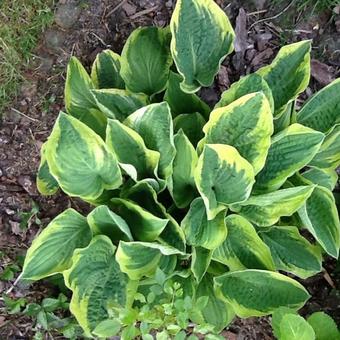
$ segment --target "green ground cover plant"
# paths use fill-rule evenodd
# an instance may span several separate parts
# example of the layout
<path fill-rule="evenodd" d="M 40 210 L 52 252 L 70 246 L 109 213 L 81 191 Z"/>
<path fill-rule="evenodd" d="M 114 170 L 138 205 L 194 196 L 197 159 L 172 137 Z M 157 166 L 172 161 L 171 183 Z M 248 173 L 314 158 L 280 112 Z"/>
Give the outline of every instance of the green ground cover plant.
<path fill-rule="evenodd" d="M 211 86 L 223 60 L 233 49 L 234 32 L 225 13 L 211 0 L 178 0 L 169 27 L 140 27 L 130 35 L 120 55 L 108 50 L 98 54 L 89 75 L 75 56 L 69 61 L 65 90 L 66 113 L 60 112 L 49 138 L 42 148 L 37 184 L 41 194 L 50 195 L 60 190 L 72 197 L 78 197 L 92 205 L 92 210 L 86 217 L 70 208 L 59 215 L 36 237 L 26 256 L 21 279 L 31 281 L 62 274 L 65 284 L 72 292 L 70 310 L 87 336 L 107 337 L 119 334 L 126 340 L 140 335 L 144 339 L 193 338 L 200 332 L 213 340 L 236 316 L 243 317 L 270 315 L 282 306 L 297 311 L 310 298 L 309 292 L 293 276 L 304 279 L 322 271 L 322 259 L 327 256 L 338 257 L 340 244 L 340 223 L 332 191 L 338 178 L 335 169 L 340 163 L 339 143 L 340 123 L 339 78 L 309 99 L 300 110 L 296 111 L 295 100 L 307 87 L 310 76 L 310 41 L 303 41 L 282 47 L 272 63 L 241 79 L 224 92 L 213 110 L 196 94 L 201 87 Z"/>
<path fill-rule="evenodd" d="M 39 35 L 53 20 L 53 13 L 51 7 L 54 1 L 36 0 L 2 0 L 0 3 L 0 77 L 1 81 L 0 94 L 0 118 L 6 107 L 17 93 L 20 84 L 23 79 L 22 73 L 32 56 L 31 53 L 37 42 Z"/>

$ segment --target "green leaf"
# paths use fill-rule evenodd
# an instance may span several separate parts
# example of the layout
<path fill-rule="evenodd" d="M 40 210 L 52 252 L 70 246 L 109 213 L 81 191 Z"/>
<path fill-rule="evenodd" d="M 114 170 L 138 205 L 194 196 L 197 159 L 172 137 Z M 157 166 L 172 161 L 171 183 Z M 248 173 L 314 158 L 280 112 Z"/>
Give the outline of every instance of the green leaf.
<path fill-rule="evenodd" d="M 172 35 L 171 46 L 171 53 L 176 65 L 177 69 L 184 79 L 181 85 L 182 90 L 188 93 L 192 93 L 198 91 L 201 86 L 210 86 L 213 82 L 214 77 L 218 72 L 221 63 L 226 56 L 232 52 L 233 46 L 234 32 L 227 16 L 218 6 L 213 0 L 178 0 L 171 19 L 170 26 Z"/>
<path fill-rule="evenodd" d="M 164 91 L 169 76 L 169 72 L 172 62 L 169 45 L 170 41 L 170 36 L 168 28 L 144 27 L 133 31 L 126 42 L 122 52 L 121 61 L 121 75 L 125 82 L 127 89 L 135 93 L 141 92 L 150 95 Z"/>
<path fill-rule="evenodd" d="M 212 259 L 228 266 L 231 271 L 234 271 L 248 268 L 253 269 L 262 269 L 275 270 L 275 266 L 268 246 L 261 240 L 253 226 L 244 218 L 238 215 L 229 215 L 225 218 L 225 222 L 228 229 L 228 235 L 224 242 L 216 249 L 214 251 Z"/>
<path fill-rule="evenodd" d="M 340 123 L 339 113 L 340 103 L 339 95 L 340 87 L 340 79 L 336 79 L 331 83 L 315 94 L 302 108 L 297 115 L 297 122 L 306 126 L 310 127 L 314 129 L 322 132 L 326 132 L 333 127 L 336 123 Z"/>
<path fill-rule="evenodd" d="M 193 199 L 199 195 L 196 189 L 194 178 L 194 171 L 196 167 L 198 159 L 196 151 L 181 129 L 174 137 L 174 142 L 176 150 L 176 154 L 173 163 L 173 171 L 171 179 L 168 186 L 170 192 L 177 207 L 182 208 L 188 206 Z"/>
<path fill-rule="evenodd" d="M 156 151 L 150 150 L 146 147 L 142 137 L 135 131 L 127 126 L 124 125 L 117 120 L 113 120 L 109 119 L 108 122 L 106 137 L 106 143 L 109 149 L 116 155 L 119 162 L 122 163 L 132 165 L 137 173 L 137 178 L 133 178 L 134 180 L 155 177 L 157 170 L 160 154 Z"/>
<path fill-rule="evenodd" d="M 211 259 L 212 255 L 212 251 L 208 249 L 201 247 L 193 247 L 192 252 L 191 269 L 195 278 L 197 282 L 200 282 L 205 274 L 209 266 Z"/>
<path fill-rule="evenodd" d="M 170 74 L 167 85 L 167 88 L 164 95 L 164 100 L 168 102 L 169 106 L 170 106 L 173 117 L 176 117 L 181 114 L 198 113 L 202 114 L 204 117 L 208 117 L 210 111 L 211 111 L 209 106 L 195 94 L 190 94 L 185 92 L 181 89 L 180 84 L 183 80 L 182 76 L 174 72 L 170 71 Z"/>
<path fill-rule="evenodd" d="M 243 77 L 238 81 L 232 84 L 230 88 L 222 93 L 220 101 L 215 105 L 215 109 L 226 106 L 230 104 L 236 100 L 248 94 L 258 92 L 263 92 L 269 103 L 272 113 L 274 110 L 274 102 L 272 93 L 270 88 L 264 78 L 257 74 L 258 73 L 254 73 Z"/>
<path fill-rule="evenodd" d="M 125 302 L 126 288 L 126 276 L 120 270 L 115 258 L 115 247 L 112 243 L 109 238 L 103 235 L 95 236 L 87 248 L 76 250 L 73 257 L 72 267 L 63 273 L 66 285 L 73 292 L 70 305 L 70 309 L 87 336 L 103 321 L 109 318 L 108 309 L 116 305 L 123 306 Z"/>
<path fill-rule="evenodd" d="M 33 242 L 27 253 L 23 268 L 22 279 L 33 280 L 37 280 L 63 271 L 69 268 L 71 264 L 72 254 L 76 248 L 82 248 L 88 245 L 92 237 L 91 231 L 84 217 L 72 209 L 67 209 L 50 222 L 49 224 L 39 235 Z"/>
<path fill-rule="evenodd" d="M 283 189 L 273 192 L 256 196 L 252 196 L 246 201 L 242 203 L 240 209 L 233 209 L 250 221 L 261 227 L 270 226 L 274 224 L 283 216 L 291 216 L 301 207 L 312 193 L 315 186 L 311 185 L 309 186 L 301 186 L 285 189 Z"/>
<path fill-rule="evenodd" d="M 166 179 L 172 174 L 172 163 L 176 152 L 173 139 L 173 126 L 170 108 L 166 102 L 161 103 L 153 104 L 144 107 L 138 110 L 127 118 L 124 123 L 135 130 L 136 132 L 140 134 L 144 141 L 147 148 L 160 152 L 160 159 L 158 171 L 161 178 Z"/>
<path fill-rule="evenodd" d="M 234 203 L 245 201 L 249 197 L 254 181 L 254 172 L 251 165 L 248 161 L 241 157 L 237 150 L 233 146 L 218 144 L 205 144 L 203 152 L 199 158 L 197 167 L 195 171 L 195 181 L 198 189 L 204 201 L 207 211 L 207 215 L 209 220 L 213 219 L 219 211 L 225 209 L 224 205 L 228 205 Z"/>
<path fill-rule="evenodd" d="M 73 116 L 88 126 L 101 136 L 105 137 L 106 119 L 104 114 L 99 111 L 91 91 L 95 87 L 89 75 L 76 57 L 71 57 L 67 67 L 67 74 L 65 86 L 65 105 L 67 113 Z"/>
<path fill-rule="evenodd" d="M 55 178 L 51 175 L 45 154 L 47 145 L 47 141 L 42 145 L 41 150 L 41 159 L 37 175 L 36 182 L 37 188 L 39 192 L 43 195 L 51 195 L 55 194 L 58 190 L 59 186 L 58 183 Z"/>
<path fill-rule="evenodd" d="M 48 141 L 45 154 L 51 173 L 58 183 L 64 192 L 71 196 L 78 196 L 84 199 L 95 199 L 101 195 L 105 189 L 116 189 L 121 185 L 122 181 L 120 170 L 115 155 L 109 151 L 103 140 L 88 127 L 76 119 L 71 116 L 61 112 L 58 117 Z"/>
<path fill-rule="evenodd" d="M 298 315 L 291 314 L 283 315 L 280 325 L 280 333 L 281 335 L 280 340 L 315 340 L 315 333 L 313 329 L 304 318 Z"/>
<path fill-rule="evenodd" d="M 260 316 L 271 314 L 277 308 L 283 306 L 295 309 L 301 308 L 310 296 L 303 286 L 296 281 L 279 273 L 261 270 L 249 270 L 251 269 L 227 273 L 214 279 L 215 284 L 215 288 L 220 296 L 224 298 L 227 302 L 231 304 L 236 314 L 241 317 Z"/>
<path fill-rule="evenodd" d="M 315 312 L 307 318 L 307 322 L 311 325 L 314 330 L 316 336 L 316 340 L 328 340 L 330 339 L 335 340 L 339 340 L 340 338 L 340 333 L 337 326 L 335 322 L 330 316 L 323 312 Z"/>
<path fill-rule="evenodd" d="M 205 275 L 199 284 L 197 288 L 195 298 L 198 299 L 201 297 L 205 296 L 209 298 L 206 306 L 202 309 L 200 309 L 204 319 L 207 323 L 214 326 L 216 333 L 220 332 L 231 322 L 235 315 L 231 305 L 220 299 L 216 294 L 214 289 L 213 280 L 213 276 L 209 274 L 205 274 Z"/>
<path fill-rule="evenodd" d="M 87 217 L 87 221 L 92 231 L 93 235 L 100 235 L 102 234 L 108 236 L 114 244 L 118 244 L 120 240 L 129 241 L 133 240 L 129 227 L 125 221 L 118 215 L 113 212 L 105 205 L 102 205 L 95 208 Z"/>
<path fill-rule="evenodd" d="M 338 179 L 338 175 L 336 171 L 337 170 L 330 169 L 326 169 L 310 168 L 310 169 L 302 173 L 301 176 L 312 184 L 313 183 L 324 187 L 330 190 L 331 191 L 333 191 Z"/>
<path fill-rule="evenodd" d="M 273 331 L 275 337 L 279 339 L 281 338 L 280 327 L 281 322 L 283 317 L 288 314 L 298 315 L 296 314 L 298 313 L 294 310 L 286 307 L 280 307 L 273 312 L 272 317 L 271 323 Z"/>
<path fill-rule="evenodd" d="M 246 159 L 253 167 L 255 175 L 263 168 L 270 145 L 270 137 L 273 132 L 273 121 L 270 106 L 268 100 L 262 92 L 257 92 L 242 97 L 227 106 L 216 109 L 211 112 L 209 122 L 204 126 L 203 130 L 205 134 L 205 138 L 200 142 L 200 146 L 204 143 L 213 144 L 225 144 L 230 145 L 236 148 L 242 157 Z"/>
<path fill-rule="evenodd" d="M 271 89 L 274 98 L 275 112 L 277 112 L 283 107 L 298 96 L 298 94 L 304 91 L 308 85 L 310 77 L 310 59 L 311 41 L 303 41 L 284 46 L 279 51 L 277 55 L 271 64 L 263 67 L 256 72 L 265 79 Z"/>
<path fill-rule="evenodd" d="M 92 66 L 91 73 L 91 78 L 93 83 L 96 88 L 103 89 L 114 88 L 121 89 L 125 89 L 125 84 L 123 80 L 120 75 L 120 67 L 121 69 L 120 61 L 121 57 L 116 53 L 108 49 L 97 54 L 96 58 Z"/>
<path fill-rule="evenodd" d="M 131 93 L 125 90 L 119 89 L 103 89 L 99 90 L 92 90 L 91 92 L 95 100 L 98 107 L 108 118 L 117 119 L 120 121 L 122 121 L 128 117 L 132 113 L 138 109 L 148 104 L 148 100 L 147 96 L 143 94 L 139 94 Z"/>
<path fill-rule="evenodd" d="M 197 112 L 196 113 L 182 114 L 178 115 L 173 121 L 174 125 L 174 130 L 177 134 L 181 128 L 185 134 L 193 145 L 196 147 L 199 141 L 204 137 L 203 128 L 206 122 L 202 115 Z"/>
<path fill-rule="evenodd" d="M 336 169 L 340 164 L 340 124 L 336 124 L 331 128 L 329 132 L 327 132 L 326 136 L 318 152 L 308 165 L 313 166 L 320 168 L 329 168 Z M 339 106 L 340 109 L 340 103 Z"/>
<path fill-rule="evenodd" d="M 225 217 L 225 211 L 219 212 L 214 219 L 208 221 L 205 207 L 202 198 L 196 198 L 191 204 L 188 212 L 182 221 L 181 226 L 185 233 L 187 242 L 190 245 L 199 247 L 203 247 L 211 250 L 217 248 L 225 239 L 227 235 L 227 230 L 224 219 Z"/>
<path fill-rule="evenodd" d="M 275 135 L 272 139 L 265 165 L 261 172 L 257 175 L 256 180 L 255 188 L 257 192 L 269 191 L 273 191 L 281 187 L 288 177 L 292 176 L 297 171 L 301 169 L 311 161 L 321 146 L 324 136 L 322 133 L 316 131 L 298 124 L 292 124 L 292 125 Z"/>
<path fill-rule="evenodd" d="M 146 210 L 156 216 L 160 218 L 164 218 L 168 219 L 168 223 L 158 238 L 168 245 L 185 252 L 185 239 L 184 234 L 182 230 L 174 218 L 169 214 L 167 212 L 164 206 L 160 204 L 157 198 L 157 194 L 150 184 L 145 181 L 140 181 L 128 190 L 122 194 L 122 197 L 126 198 L 135 202 L 142 208 Z"/>
<path fill-rule="evenodd" d="M 338 258 L 340 243 L 340 225 L 338 213 L 334 198 L 331 192 L 325 188 L 320 186 L 315 188 L 311 196 L 307 200 L 304 206 L 299 209 L 298 213 L 304 227 L 307 228 L 328 254 L 335 258 Z"/>
<path fill-rule="evenodd" d="M 102 338 L 106 338 L 111 337 L 117 335 L 121 328 L 121 323 L 117 320 L 112 319 L 108 319 L 101 322 L 97 325 L 93 331 L 94 335 Z"/>
<path fill-rule="evenodd" d="M 164 218 L 160 218 L 154 215 L 133 202 L 129 200 L 126 200 L 118 198 L 110 199 L 109 207 L 126 221 L 130 229 L 132 235 L 134 239 L 144 241 L 152 241 L 156 240 L 158 236 L 162 233 L 169 220 Z"/>
<path fill-rule="evenodd" d="M 160 261 L 163 256 L 169 256 L 179 254 L 184 254 L 178 250 L 169 246 L 156 243 L 140 242 L 128 242 L 120 241 L 117 251 L 116 256 L 117 261 L 119 264 L 121 271 L 127 274 L 131 280 L 138 280 L 145 276 L 153 276 L 158 266 Z"/>
<path fill-rule="evenodd" d="M 317 248 L 309 243 L 305 238 L 300 235 L 298 230 L 296 227 L 284 226 L 280 226 L 274 227 L 260 233 L 260 235 L 263 240 L 269 247 L 274 260 L 276 269 L 286 271 L 304 279 L 305 279 L 321 271 L 321 264 L 322 258 L 320 253 Z"/>

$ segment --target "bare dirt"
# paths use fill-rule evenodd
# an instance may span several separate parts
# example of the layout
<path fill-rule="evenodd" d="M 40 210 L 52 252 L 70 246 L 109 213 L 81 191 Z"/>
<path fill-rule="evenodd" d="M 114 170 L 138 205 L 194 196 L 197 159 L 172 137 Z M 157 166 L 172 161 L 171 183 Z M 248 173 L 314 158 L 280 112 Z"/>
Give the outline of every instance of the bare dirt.
<path fill-rule="evenodd" d="M 37 232 L 66 207 L 74 207 L 79 210 L 88 209 L 84 204 L 61 193 L 48 197 L 43 197 L 36 191 L 35 178 L 40 159 L 40 148 L 48 136 L 59 111 L 63 109 L 63 93 L 66 65 L 71 55 L 77 56 L 86 67 L 90 66 L 99 51 L 108 48 L 120 53 L 125 40 L 133 29 L 139 26 L 152 25 L 164 26 L 168 24 L 175 0 L 131 0 L 127 1 L 95 0 L 70 1 L 60 0 L 55 7 L 55 24 L 43 33 L 30 67 L 26 72 L 20 95 L 5 112 L 0 127 L 0 249 L 5 254 L 0 260 L 2 270 L 19 255 L 23 255 Z M 254 4 L 248 1 L 226 1 L 218 0 L 218 4 L 227 12 L 237 33 L 235 52 L 225 60 L 212 88 L 201 90 L 201 96 L 211 104 L 217 101 L 221 93 L 241 76 L 254 71 L 271 61 L 282 44 L 303 39 L 313 39 L 312 81 L 305 94 L 301 98 L 302 102 L 315 91 L 339 76 L 340 58 L 339 8 L 311 15 L 308 9 L 302 12 L 287 3 L 276 6 L 270 5 L 270 1 L 254 0 Z M 304 315 L 316 310 L 324 310 L 340 321 L 340 276 L 334 260 L 326 263 L 327 274 L 321 274 L 305 282 L 313 297 L 303 310 Z M 224 335 L 230 339 L 273 339 L 268 318 L 251 318 L 246 320 L 236 320 Z M 0 312 L 0 339 L 32 339 L 32 322 L 28 319 Z M 40 301 L 52 287 L 43 283 L 30 286 L 17 285 L 9 294 L 13 297 L 25 297 L 32 301 Z M 21 228 L 22 212 L 30 212 L 34 201 L 39 207 L 39 211 L 28 223 L 28 228 Z M 13 281 L 0 281 L 0 292 L 8 291 Z"/>

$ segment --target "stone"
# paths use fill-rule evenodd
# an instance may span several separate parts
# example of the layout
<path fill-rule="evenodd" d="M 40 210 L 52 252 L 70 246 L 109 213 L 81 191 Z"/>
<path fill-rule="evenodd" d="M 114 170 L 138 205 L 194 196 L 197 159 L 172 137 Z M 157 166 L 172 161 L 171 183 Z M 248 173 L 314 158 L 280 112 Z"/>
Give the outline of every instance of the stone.
<path fill-rule="evenodd" d="M 48 29 L 45 33 L 45 38 L 46 46 L 49 50 L 53 51 L 57 51 L 62 47 L 65 40 L 65 35 L 63 31 L 52 29 Z"/>
<path fill-rule="evenodd" d="M 81 9 L 76 5 L 78 4 L 71 2 L 70 2 L 63 4 L 59 5 L 56 11 L 55 17 L 55 21 L 58 26 L 64 29 L 70 29 L 76 22 L 80 14 Z"/>

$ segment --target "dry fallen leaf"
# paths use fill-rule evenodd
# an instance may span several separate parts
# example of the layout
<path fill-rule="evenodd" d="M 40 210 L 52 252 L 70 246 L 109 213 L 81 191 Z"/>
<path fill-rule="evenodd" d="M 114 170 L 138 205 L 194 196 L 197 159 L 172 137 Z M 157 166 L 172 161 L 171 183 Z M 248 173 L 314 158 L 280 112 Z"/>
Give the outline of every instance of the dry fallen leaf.
<path fill-rule="evenodd" d="M 333 71 L 331 67 L 317 60 L 313 59 L 311 61 L 311 73 L 312 77 L 316 79 L 320 84 L 325 86 L 334 80 L 333 73 Z"/>

